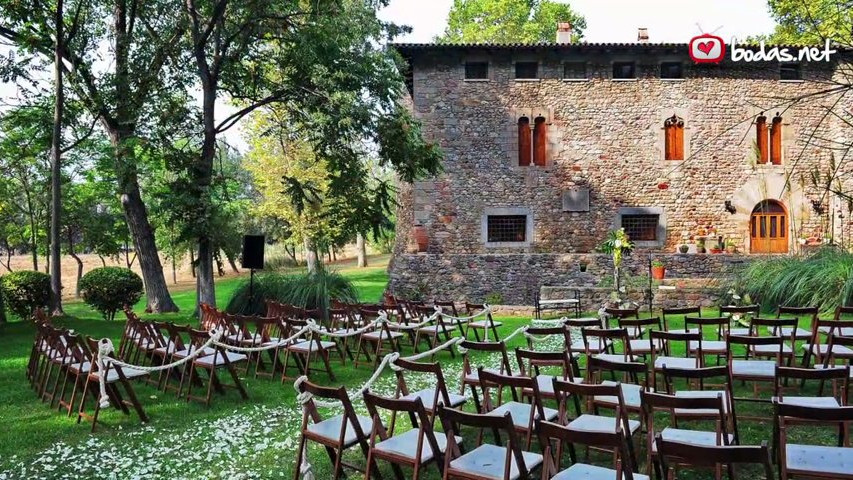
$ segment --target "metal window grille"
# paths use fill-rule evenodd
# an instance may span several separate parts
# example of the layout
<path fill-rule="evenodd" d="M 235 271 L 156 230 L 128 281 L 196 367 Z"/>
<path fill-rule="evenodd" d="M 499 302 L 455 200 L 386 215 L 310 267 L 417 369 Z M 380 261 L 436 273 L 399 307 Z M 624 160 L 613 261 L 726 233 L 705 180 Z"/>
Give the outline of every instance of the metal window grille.
<path fill-rule="evenodd" d="M 516 62 L 515 67 L 515 79 L 538 79 L 538 62 Z"/>
<path fill-rule="evenodd" d="M 657 241 L 657 230 L 660 216 L 656 214 L 641 214 L 637 215 L 622 215 L 622 226 L 631 241 Z"/>
<path fill-rule="evenodd" d="M 488 62 L 467 62 L 465 65 L 465 79 L 488 79 L 488 71 L 489 67 Z"/>
<path fill-rule="evenodd" d="M 613 78 L 620 79 L 627 79 L 636 78 L 635 67 L 635 62 L 614 62 L 613 67 Z"/>
<path fill-rule="evenodd" d="M 526 231 L 527 215 L 496 215 L 487 217 L 487 241 L 491 243 L 508 242 L 526 242 Z"/>

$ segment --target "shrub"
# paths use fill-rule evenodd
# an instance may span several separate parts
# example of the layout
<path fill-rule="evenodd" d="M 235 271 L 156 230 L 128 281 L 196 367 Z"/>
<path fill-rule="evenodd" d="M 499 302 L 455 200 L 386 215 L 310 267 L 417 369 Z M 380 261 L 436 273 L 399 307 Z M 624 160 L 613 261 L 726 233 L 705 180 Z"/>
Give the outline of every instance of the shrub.
<path fill-rule="evenodd" d="M 286 303 L 309 309 L 320 309 L 325 312 L 330 307 L 331 298 L 345 302 L 357 302 L 357 293 L 351 282 L 345 277 L 336 272 L 324 270 L 321 266 L 315 274 L 306 273 L 293 275 L 270 273 L 255 276 L 253 294 L 250 299 L 249 290 L 249 279 L 245 280 L 234 292 L 226 308 L 227 313 L 250 315 L 264 315 L 266 311 L 265 300 L 271 300 Z"/>
<path fill-rule="evenodd" d="M 7 308 L 22 319 L 31 317 L 36 307 L 47 307 L 50 297 L 50 278 L 47 274 L 35 271 L 15 271 L 0 277 L 0 284 Z"/>
<path fill-rule="evenodd" d="M 132 306 L 139 301 L 143 293 L 143 283 L 141 278 L 130 269 L 115 267 L 103 267 L 92 270 L 84 275 L 80 281 L 80 288 L 84 301 L 103 315 L 106 320 L 113 320 L 116 312 L 126 305 Z"/>

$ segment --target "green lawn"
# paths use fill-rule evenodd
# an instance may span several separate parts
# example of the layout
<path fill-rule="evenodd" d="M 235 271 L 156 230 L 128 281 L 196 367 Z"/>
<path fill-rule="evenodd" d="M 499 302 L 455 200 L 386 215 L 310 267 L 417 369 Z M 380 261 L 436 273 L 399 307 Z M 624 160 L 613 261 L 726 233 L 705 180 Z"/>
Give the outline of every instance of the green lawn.
<path fill-rule="evenodd" d="M 29 323 L 15 322 L 0 326 L 0 432 L 0 480 L 11 478 L 267 478 L 292 478 L 300 414 L 291 382 L 283 384 L 277 380 L 246 378 L 244 382 L 251 398 L 243 402 L 233 390 L 215 398 L 211 407 L 176 399 L 173 393 L 165 394 L 147 385 L 135 384 L 135 389 L 152 421 L 142 425 L 136 416 L 126 417 L 110 409 L 102 415 L 103 425 L 95 435 L 89 434 L 89 424 L 78 424 L 39 401 L 25 379 L 24 371 L 34 331 Z M 67 310 L 72 317 L 61 320 L 63 325 L 85 334 L 117 340 L 123 327 L 122 322 L 106 323 L 82 304 L 69 304 Z M 342 273 L 354 280 L 363 301 L 378 301 L 388 279 L 382 266 L 363 270 L 341 269 Z M 371 366 L 342 367 L 335 362 L 336 383 L 321 374 L 313 379 L 324 384 L 344 385 L 354 391 L 371 375 Z M 758 422 L 742 420 L 739 424 L 742 442 L 750 444 L 769 441 L 772 424 L 767 420 Z M 458 355 L 453 360 L 446 351 L 438 357 L 452 391 L 458 389 L 461 367 Z M 194 292 L 177 292 L 174 296 L 183 313 L 160 317 L 187 322 L 193 305 Z M 329 461 L 321 449 L 312 448 L 310 452 L 316 479 L 330 477 Z M 760 415 L 769 419 L 769 405 L 743 402 L 737 404 L 737 415 Z M 223 304 L 241 279 L 229 279 L 217 283 L 218 300 Z M 386 371 L 374 388 L 380 394 L 393 395 L 393 375 Z M 525 318 L 502 318 L 501 336 L 505 336 L 529 321 Z M 474 355 L 474 363 L 486 366 L 496 366 L 497 357 Z M 802 434 L 832 444 L 831 433 L 807 431 Z M 425 388 L 433 379 L 422 377 L 413 378 L 416 387 Z M 558 339 L 546 341 L 540 348 L 553 349 L 563 342 Z M 511 349 L 525 344 L 520 334 L 508 345 Z M 745 395 L 752 387 L 738 387 L 738 395 Z M 678 478 L 711 478 L 684 473 Z M 350 459 L 362 463 L 359 453 L 353 452 Z M 431 466 L 427 478 L 439 478 Z M 762 478 L 751 470 L 746 478 Z M 638 448 L 642 465 L 645 446 Z M 475 437 L 466 434 L 466 442 L 471 445 Z M 361 413 L 366 412 L 359 401 L 355 401 Z M 383 473 L 388 477 L 391 471 L 383 466 Z"/>

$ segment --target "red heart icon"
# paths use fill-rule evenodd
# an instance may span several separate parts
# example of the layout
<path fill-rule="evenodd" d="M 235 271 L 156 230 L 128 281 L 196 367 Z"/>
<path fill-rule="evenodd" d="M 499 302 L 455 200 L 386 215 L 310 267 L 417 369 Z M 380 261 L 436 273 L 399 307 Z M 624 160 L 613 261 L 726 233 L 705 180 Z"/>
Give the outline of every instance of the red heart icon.
<path fill-rule="evenodd" d="M 703 42 L 700 42 L 697 46 L 698 49 L 706 55 L 708 55 L 713 48 L 714 46 L 714 42 L 712 41 L 707 41 Z"/>

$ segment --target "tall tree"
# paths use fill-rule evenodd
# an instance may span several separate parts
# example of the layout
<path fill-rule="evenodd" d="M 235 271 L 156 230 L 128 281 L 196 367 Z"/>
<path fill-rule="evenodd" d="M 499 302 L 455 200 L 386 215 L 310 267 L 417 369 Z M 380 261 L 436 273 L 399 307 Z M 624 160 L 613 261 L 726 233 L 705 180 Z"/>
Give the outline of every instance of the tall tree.
<path fill-rule="evenodd" d="M 52 315 L 60 317 L 63 313 L 62 305 L 61 254 L 60 230 L 62 209 L 61 201 L 62 147 L 64 101 L 63 66 L 63 52 L 66 46 L 66 38 L 63 0 L 56 0 L 54 11 L 54 27 L 55 31 L 53 67 L 54 77 L 54 104 L 53 123 L 50 154 L 51 172 L 50 229 L 50 283 L 51 287 L 50 308 Z"/>
<path fill-rule="evenodd" d="M 448 16 L 448 24 L 444 34 L 435 39 L 442 43 L 522 43 L 555 42 L 558 22 L 570 22 L 573 29 L 573 41 L 581 40 L 586 24 L 585 18 L 571 9 L 570 4 L 549 0 L 455 0 Z"/>
<path fill-rule="evenodd" d="M 195 223 L 199 259 L 197 285 L 199 302 L 215 303 L 212 264 L 213 250 L 209 223 L 211 206 L 210 189 L 217 136 L 251 112 L 269 105 L 282 106 L 295 124 L 304 128 L 315 152 L 320 153 L 334 174 L 329 188 L 337 192 L 348 191 L 363 198 L 367 191 L 357 191 L 364 182 L 359 156 L 353 145 L 366 137 L 378 141 L 382 125 L 409 129 L 418 134 L 417 138 L 402 133 L 392 137 L 413 143 L 399 148 L 415 155 L 384 158 L 407 180 L 420 173 L 438 171 L 440 155 L 432 148 L 423 149 L 416 122 L 408 116 L 404 122 L 398 102 L 402 95 L 403 80 L 391 53 L 381 45 L 401 31 L 397 26 L 379 21 L 375 10 L 388 4 L 388 0 L 261 0 L 249 2 L 235 2 L 227 0 L 185 0 L 184 11 L 190 26 L 191 51 L 202 92 L 202 133 L 197 153 L 187 166 L 189 183 L 184 186 L 190 194 L 188 207 L 201 221 Z M 217 122 L 216 99 L 228 97 L 240 106 L 238 111 Z"/>
<path fill-rule="evenodd" d="M 169 110 L 164 108 L 163 99 L 188 89 L 182 80 L 181 61 L 175 61 L 187 25 L 172 1 L 150 0 L 141 5 L 137 0 L 100 0 L 96 2 L 80 2 L 91 8 L 87 21 L 78 24 L 74 47 L 66 45 L 61 49 L 64 71 L 69 88 L 98 120 L 111 141 L 118 194 L 140 263 L 150 312 L 178 311 L 167 288 L 156 246 L 154 234 L 140 190 L 135 146 L 161 122 L 170 123 Z M 37 0 L 14 0 L 0 3 L 0 36 L 14 43 L 21 52 L 48 58 L 53 57 L 57 34 L 55 25 L 44 16 L 42 2 Z"/>

